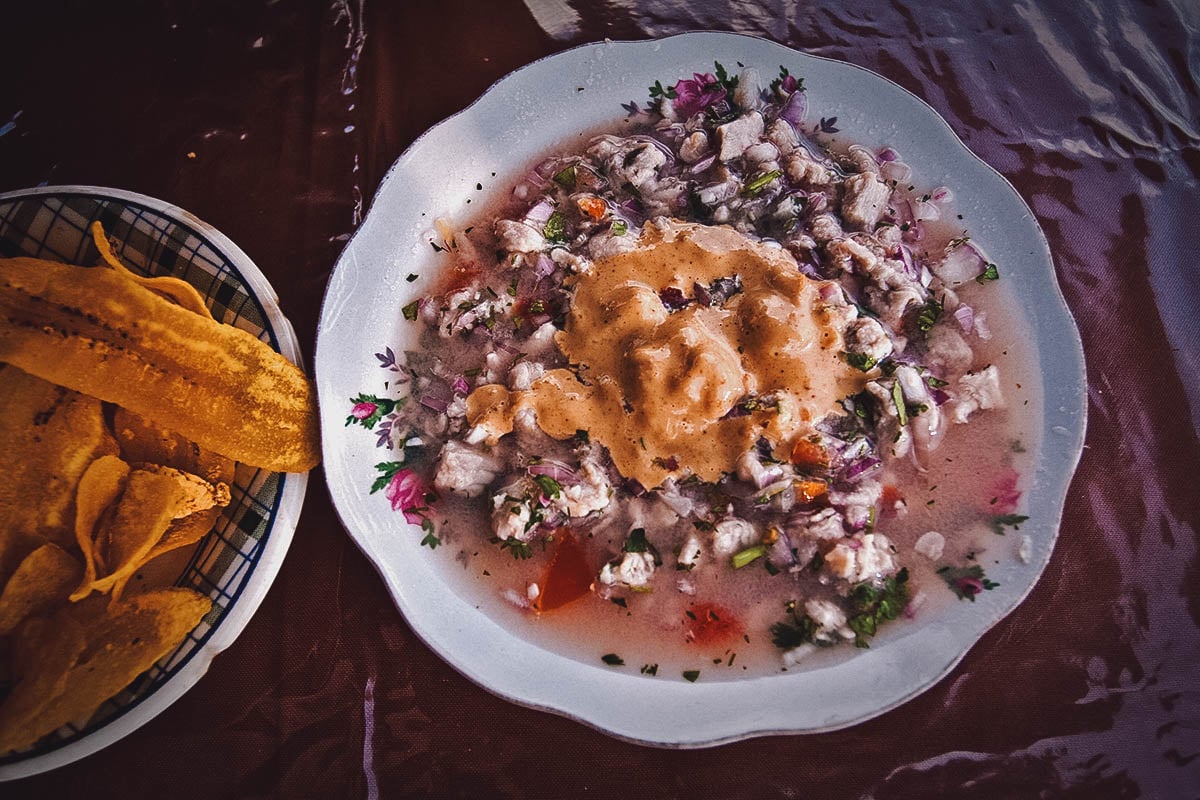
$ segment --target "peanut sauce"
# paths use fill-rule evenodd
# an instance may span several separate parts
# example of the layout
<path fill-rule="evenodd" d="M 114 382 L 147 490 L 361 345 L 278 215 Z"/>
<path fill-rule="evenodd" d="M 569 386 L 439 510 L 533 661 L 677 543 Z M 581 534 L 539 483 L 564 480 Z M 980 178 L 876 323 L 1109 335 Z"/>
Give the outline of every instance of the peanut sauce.
<path fill-rule="evenodd" d="M 549 370 L 526 391 L 511 392 L 498 383 L 481 387 L 468 397 L 468 422 L 485 427 L 490 444 L 512 430 L 514 416 L 525 408 L 532 409 L 538 426 L 553 438 L 566 439 L 582 430 L 607 448 L 618 471 L 651 489 L 669 477 L 693 474 L 706 481 L 717 481 L 763 435 L 783 454 L 795 438 L 810 431 L 812 422 L 840 409 L 838 400 L 862 390 L 867 377 L 841 358 L 847 306 L 820 298 L 821 282 L 802 276 L 789 252 L 748 239 L 732 229 L 689 224 L 646 226 L 637 248 L 596 262 L 590 270 L 567 280 L 575 295 L 564 327 L 554 340 L 574 368 Z M 667 310 L 658 293 L 672 286 L 691 299 L 695 284 L 704 284 L 739 275 L 743 290 L 716 307 L 693 302 L 676 311 Z M 731 410 L 749 398 L 774 397 L 744 415 L 730 416 Z"/>

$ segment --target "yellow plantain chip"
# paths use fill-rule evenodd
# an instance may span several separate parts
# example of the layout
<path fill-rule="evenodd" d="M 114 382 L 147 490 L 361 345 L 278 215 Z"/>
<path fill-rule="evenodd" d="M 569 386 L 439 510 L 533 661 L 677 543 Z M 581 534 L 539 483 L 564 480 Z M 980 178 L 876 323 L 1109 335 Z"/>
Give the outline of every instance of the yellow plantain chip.
<path fill-rule="evenodd" d="M 175 304 L 111 269 L 79 267 L 22 257 L 0 260 L 0 359 L 51 381 L 131 410 L 210 449 L 242 463 L 275 471 L 302 473 L 320 461 L 316 389 L 299 368 L 247 331 L 200 316 Z"/>
<path fill-rule="evenodd" d="M 83 473 L 99 455 L 116 453 L 116 444 L 105 426 L 100 401 L 53 384 L 12 366 L 0 366 L 0 586 L 28 553 L 47 540 L 68 547 L 72 542 L 76 486 Z"/>
<path fill-rule="evenodd" d="M 129 465 L 115 456 L 102 456 L 91 464 L 80 480 L 77 492 L 75 530 L 77 543 L 84 557 L 84 573 L 78 587 L 70 596 L 70 600 L 78 600 L 89 593 L 99 571 L 104 569 L 103 563 L 98 566 L 93 537 L 95 530 L 105 511 L 114 506 L 124 489 L 130 473 Z"/>
<path fill-rule="evenodd" d="M 53 671 L 39 664 L 49 675 L 45 679 L 37 677 L 42 670 L 32 673 L 32 678 L 23 677 L 0 709 L 0 753 L 27 747 L 67 723 L 85 723 L 104 701 L 121 691 L 136 678 L 177 647 L 211 608 L 210 598 L 188 589 L 170 588 L 146 593 L 111 606 L 108 612 L 86 628 L 86 642 L 75 655 L 78 659 L 65 670 L 65 680 L 60 680 L 61 664 L 72 659 L 60 658 Z M 56 630 L 67 630 L 74 621 L 71 614 L 75 607 L 68 607 L 49 623 Z M 36 702 L 26 699 L 38 690 L 49 689 L 50 701 Z M 22 691 L 22 686 L 31 678 L 39 684 Z M 63 649 L 58 655 L 63 656 L 70 651 Z M 14 698 L 19 702 L 10 710 Z"/>
<path fill-rule="evenodd" d="M 46 543 L 28 555 L 9 579 L 0 593 L 0 635 L 8 635 L 26 618 L 45 612 L 67 598 L 69 593 L 79 582 L 83 573 L 83 567 L 77 559 L 55 544 Z"/>
<path fill-rule="evenodd" d="M 61 613 L 52 618 L 32 618 L 19 628 L 13 661 L 15 684 L 0 706 L 0 754 L 27 747 L 66 722 L 44 723 L 46 709 L 68 690 L 69 674 L 86 648 L 87 642 L 83 627 L 68 615 Z"/>
<path fill-rule="evenodd" d="M 211 529 L 219 515 L 221 508 L 228 505 L 230 498 L 229 488 L 225 483 L 210 484 L 197 476 L 167 466 L 139 464 L 137 468 L 175 479 L 182 494 L 183 499 L 175 511 L 173 520 L 162 537 L 136 565 L 114 584 L 111 595 L 114 601 L 122 596 L 125 585 L 138 569 L 154 558 L 197 541 Z"/>
<path fill-rule="evenodd" d="M 72 600 L 84 596 L 92 591 L 108 592 L 116 583 L 134 572 L 142 561 L 164 534 L 185 499 L 180 483 L 174 477 L 136 468 L 130 472 L 124 491 L 117 503 L 110 522 L 101 524 L 93 538 L 93 558 L 105 565 L 104 574 L 98 573 L 95 579 L 72 594 Z"/>
<path fill-rule="evenodd" d="M 143 277 L 132 272 L 117 258 L 100 222 L 95 220 L 90 227 L 93 240 L 104 262 L 110 267 L 128 279 L 164 298 L 199 315 L 212 319 L 212 315 L 200 293 L 192 285 L 181 279 L 171 276 Z"/>
<path fill-rule="evenodd" d="M 213 484 L 220 483 L 230 484 L 234 477 L 235 462 L 231 459 L 200 446 L 177 433 L 164 429 L 148 419 L 126 409 L 117 407 L 113 416 L 113 426 L 114 434 L 122 456 L 128 462 L 143 462 L 163 465 L 196 475 Z"/>

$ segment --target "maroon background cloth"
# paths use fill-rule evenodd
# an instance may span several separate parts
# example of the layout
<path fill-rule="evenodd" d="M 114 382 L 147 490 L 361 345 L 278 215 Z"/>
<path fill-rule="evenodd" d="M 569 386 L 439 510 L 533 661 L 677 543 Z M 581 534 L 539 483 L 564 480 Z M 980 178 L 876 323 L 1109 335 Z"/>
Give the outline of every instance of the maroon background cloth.
<path fill-rule="evenodd" d="M 333 511 L 320 469 L 314 472 L 294 542 L 268 597 L 243 633 L 184 698 L 126 739 L 69 767 L 0 788 L 0 797 L 326 797 L 1049 798 L 1200 798 L 1200 444 L 1200 330 L 1196 227 L 1200 214 L 1200 7 L 1188 0 L 975 0 L 851 0 L 841 3 L 652 0 L 236 2 L 97 3 L 39 0 L 4 7 L 0 69 L 0 190 L 68 183 L 121 187 L 171 201 L 218 227 L 251 255 L 275 286 L 311 362 L 322 292 L 333 264 L 390 164 L 421 131 L 470 103 L 499 77 L 532 60 L 589 40 L 646 38 L 694 29 L 737 30 L 873 69 L 929 102 L 977 154 L 1012 180 L 1044 228 L 1088 357 L 1089 431 L 1052 563 L 1028 599 L 931 690 L 894 711 L 850 729 L 822 735 L 762 738 L 700 751 L 665 751 L 619 742 L 577 723 L 503 702 L 457 674 L 415 638 Z"/>

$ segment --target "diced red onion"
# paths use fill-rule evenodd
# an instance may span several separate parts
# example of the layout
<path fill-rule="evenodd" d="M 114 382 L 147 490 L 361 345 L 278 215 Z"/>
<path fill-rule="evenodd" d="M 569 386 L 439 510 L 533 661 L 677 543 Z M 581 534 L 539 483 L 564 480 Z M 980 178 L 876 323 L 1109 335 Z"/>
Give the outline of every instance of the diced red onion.
<path fill-rule="evenodd" d="M 543 475 L 551 478 L 561 483 L 572 483 L 578 480 L 576 472 L 569 466 L 562 462 L 550 459 L 544 459 L 538 462 L 529 464 L 526 470 L 533 475 Z"/>
<path fill-rule="evenodd" d="M 540 253 L 537 261 L 533 269 L 533 274 L 539 279 L 549 276 L 556 269 L 556 265 L 550 257 L 544 253 Z"/>
<path fill-rule="evenodd" d="M 716 159 L 716 155 L 715 153 L 704 158 L 692 165 L 689 169 L 690 173 L 697 174 L 703 172 L 713 165 Z"/>
<path fill-rule="evenodd" d="M 777 539 L 770 547 L 767 552 L 767 559 L 775 568 L 786 569 L 793 566 L 797 563 L 790 541 L 785 531 L 780 531 Z"/>
<path fill-rule="evenodd" d="M 453 390 L 458 393 L 466 395 L 470 393 L 470 385 L 463 376 L 457 376 L 452 385 Z"/>
<path fill-rule="evenodd" d="M 525 217 L 526 222 L 533 223 L 535 227 L 541 227 L 549 220 L 554 210 L 554 205 L 544 198 L 530 208 Z"/>
<path fill-rule="evenodd" d="M 425 394 L 420 398 L 419 402 L 422 406 L 439 413 L 444 413 L 448 405 L 448 400 L 429 394 Z"/>
<path fill-rule="evenodd" d="M 694 510 L 696 505 L 695 501 L 691 498 L 679 493 L 678 489 L 665 489 L 659 493 L 659 498 L 676 514 L 682 518 L 690 515 Z"/>
<path fill-rule="evenodd" d="M 940 219 L 941 212 L 937 205 L 927 200 L 917 198 L 909 201 L 911 207 L 913 220 L 922 221 L 926 220 L 935 221 Z"/>
<path fill-rule="evenodd" d="M 964 303 L 959 305 L 959 307 L 955 310 L 953 315 L 964 333 L 968 333 L 972 332 L 974 325 L 974 313 L 972 307 Z"/>
<path fill-rule="evenodd" d="M 978 312 L 975 314 L 974 325 L 975 333 L 983 340 L 990 340 L 992 335 L 986 321 L 986 312 Z"/>
<path fill-rule="evenodd" d="M 848 538 L 845 543 L 846 547 L 851 550 L 856 550 L 860 549 L 863 545 L 861 540 L 853 538 Z"/>
<path fill-rule="evenodd" d="M 911 176 L 911 168 L 903 162 L 899 161 L 890 161 L 882 164 L 880 168 L 880 176 L 886 181 L 894 181 L 898 184 L 907 181 Z"/>
<path fill-rule="evenodd" d="M 867 456 L 851 463 L 845 467 L 841 475 L 842 480 L 848 482 L 852 482 L 860 478 L 870 471 L 880 466 L 881 462 L 879 458 L 872 456 Z"/>
<path fill-rule="evenodd" d="M 906 245 L 902 244 L 899 247 L 901 260 L 904 265 L 906 274 L 914 278 L 919 278 L 920 271 L 915 264 L 911 250 Z"/>
<path fill-rule="evenodd" d="M 983 273 L 986 267 L 985 259 L 978 249 L 970 242 L 963 242 L 947 252 L 941 263 L 933 267 L 934 273 L 947 285 L 952 288 L 966 283 Z"/>
<path fill-rule="evenodd" d="M 946 186 L 936 188 L 931 194 L 931 200 L 936 203 L 941 204 L 947 203 L 952 201 L 954 196 L 952 191 Z"/>
<path fill-rule="evenodd" d="M 899 156 L 898 152 L 890 147 L 886 147 L 877 152 L 877 159 L 880 164 L 898 161 Z"/>
<path fill-rule="evenodd" d="M 930 388 L 930 395 L 938 406 L 940 406 L 950 400 L 950 395 L 941 389 L 939 388 Z"/>

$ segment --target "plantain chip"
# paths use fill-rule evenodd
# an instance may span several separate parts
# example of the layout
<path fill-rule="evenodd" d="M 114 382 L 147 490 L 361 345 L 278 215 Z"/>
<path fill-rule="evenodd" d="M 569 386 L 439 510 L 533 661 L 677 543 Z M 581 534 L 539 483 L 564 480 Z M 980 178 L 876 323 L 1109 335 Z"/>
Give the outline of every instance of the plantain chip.
<path fill-rule="evenodd" d="M 315 389 L 302 371 L 269 345 L 243 330 L 191 312 L 111 269 L 79 267 L 24 257 L 0 260 L 0 359 L 48 380 L 133 411 L 208 448 L 243 463 L 275 471 L 303 472 L 318 464 L 320 457 Z"/>
<path fill-rule="evenodd" d="M 63 613 L 53 618 L 38 617 L 28 620 L 18 631 L 13 662 L 14 686 L 0 706 L 0 754 L 15 749 L 23 749 L 62 724 L 58 723 L 39 733 L 42 727 L 39 721 L 44 715 L 46 708 L 68 689 L 69 674 L 86 648 L 87 642 L 83 626 Z"/>
<path fill-rule="evenodd" d="M 170 551 L 195 543 L 210 530 L 218 517 L 222 508 L 228 505 L 230 498 L 229 488 L 225 483 L 211 484 L 199 477 L 167 466 L 142 464 L 138 468 L 175 479 L 182 494 L 182 499 L 167 530 L 155 545 L 124 576 L 117 580 L 112 589 L 112 596 L 115 601 L 122 596 L 126 584 L 136 571 L 152 560 Z"/>
<path fill-rule="evenodd" d="M 36 647 L 13 690 L 0 707 L 0 753 L 23 749 L 68 723 L 85 723 L 107 699 L 115 695 L 177 646 L 211 609 L 210 598 L 188 589 L 168 588 L 143 594 L 109 607 L 107 614 L 90 616 L 91 623 L 86 628 L 76 621 L 77 606 L 68 606 L 45 623 L 45 629 L 37 631 Z"/>
<path fill-rule="evenodd" d="M 80 480 L 77 492 L 75 528 L 76 540 L 84 558 L 84 573 L 78 587 L 70 596 L 70 600 L 79 600 L 89 593 L 99 571 L 104 571 L 104 563 L 98 564 L 93 538 L 95 530 L 106 511 L 114 507 L 125 488 L 130 472 L 129 465 L 116 456 L 104 456 L 92 462 Z"/>
<path fill-rule="evenodd" d="M 134 572 L 167 530 L 177 511 L 185 501 L 185 495 L 181 485 L 174 477 L 146 470 L 135 469 L 130 472 L 123 492 L 117 502 L 110 522 L 99 526 L 92 540 L 93 559 L 105 566 L 103 574 L 97 568 L 97 574 L 90 584 L 81 586 L 71 595 L 72 599 L 82 598 L 92 591 L 108 592 L 116 583 Z"/>
<path fill-rule="evenodd" d="M 67 548 L 72 542 L 76 485 L 87 467 L 99 456 L 116 452 L 116 445 L 104 422 L 101 404 L 98 400 L 52 384 L 12 366 L 0 366 L 0 586 L 32 550 L 49 540 Z"/>
<path fill-rule="evenodd" d="M 193 285 L 181 279 L 171 276 L 143 277 L 132 272 L 117 258 L 100 222 L 95 220 L 90 227 L 94 243 L 104 263 L 129 280 L 182 307 L 212 320 L 212 315 L 203 298 Z"/>
<path fill-rule="evenodd" d="M 26 618 L 45 612 L 67 598 L 70 592 L 79 582 L 83 573 L 83 568 L 79 561 L 59 546 L 52 543 L 46 543 L 28 555 L 9 579 L 0 593 L 0 635 L 8 635 Z"/>
<path fill-rule="evenodd" d="M 176 432 L 166 430 L 149 419 L 119 406 L 113 413 L 113 429 L 115 438 L 123 458 L 130 463 L 142 462 L 165 465 L 200 477 L 211 483 L 233 483 L 235 462 L 229 458 L 190 441 Z"/>

